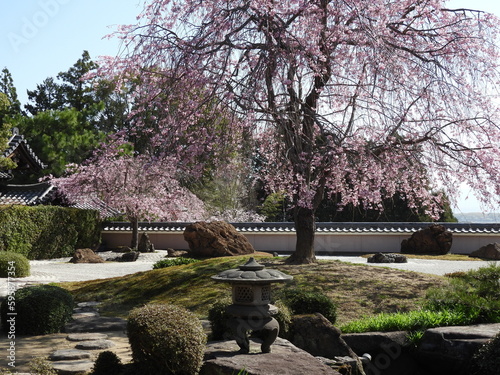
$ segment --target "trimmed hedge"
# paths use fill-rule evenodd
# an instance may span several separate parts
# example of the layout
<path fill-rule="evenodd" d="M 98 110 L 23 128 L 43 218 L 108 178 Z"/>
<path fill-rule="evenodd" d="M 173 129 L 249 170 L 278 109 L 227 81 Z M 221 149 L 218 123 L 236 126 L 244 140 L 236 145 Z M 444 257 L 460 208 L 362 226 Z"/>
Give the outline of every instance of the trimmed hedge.
<path fill-rule="evenodd" d="M 12 252 L 0 251 L 0 277 L 3 278 L 13 277 L 17 278 L 30 276 L 30 265 L 29 261 L 26 257 L 21 254 L 16 253 Z"/>
<path fill-rule="evenodd" d="M 184 308 L 173 305 L 163 304 L 149 304 L 132 310 L 128 316 L 127 332 L 131 348 L 133 361 L 141 369 L 140 373 L 151 375 L 162 374 L 189 375 L 198 374 L 203 362 L 206 341 L 206 337 L 201 323 L 195 315 Z"/>
<path fill-rule="evenodd" d="M 93 248 L 99 244 L 100 240 L 101 224 L 98 211 L 51 206 L 38 206 L 34 207 L 20 206 L 0 207 L 0 251 L 10 251 L 25 255 L 29 260 L 40 259 L 47 259 L 72 256 L 76 248 Z"/>
<path fill-rule="evenodd" d="M 60 287 L 49 285 L 39 285 L 19 289 L 14 293 L 13 298 L 6 298 L 1 304 L 0 309 L 2 328 L 5 333 L 9 333 L 11 329 L 11 325 L 8 321 L 13 318 L 7 314 L 10 312 L 15 312 L 15 333 L 21 335 L 42 335 L 61 332 L 67 322 L 71 320 L 74 304 L 73 296 L 66 290 Z"/>

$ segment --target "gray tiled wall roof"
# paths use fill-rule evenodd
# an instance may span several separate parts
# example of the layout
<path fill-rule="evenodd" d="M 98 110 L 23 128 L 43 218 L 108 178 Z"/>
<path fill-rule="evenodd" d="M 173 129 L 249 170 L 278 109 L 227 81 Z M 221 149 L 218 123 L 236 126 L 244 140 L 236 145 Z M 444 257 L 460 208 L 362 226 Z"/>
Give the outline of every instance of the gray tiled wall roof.
<path fill-rule="evenodd" d="M 320 223 L 317 223 L 316 233 L 344 234 L 351 233 L 412 233 L 418 230 L 428 227 L 434 223 L 372 223 L 368 222 L 348 223 Z M 232 223 L 238 231 L 247 233 L 256 232 L 282 233 L 295 232 L 294 223 Z M 500 233 L 500 223 L 491 224 L 475 223 L 436 223 L 444 226 L 453 233 L 473 233 L 496 234 Z M 151 232 L 183 232 L 188 223 L 159 223 L 155 222 L 151 223 L 144 222 L 139 224 L 139 230 Z M 124 222 L 111 222 L 104 225 L 103 230 L 112 232 L 115 231 L 132 231 L 130 223 Z"/>

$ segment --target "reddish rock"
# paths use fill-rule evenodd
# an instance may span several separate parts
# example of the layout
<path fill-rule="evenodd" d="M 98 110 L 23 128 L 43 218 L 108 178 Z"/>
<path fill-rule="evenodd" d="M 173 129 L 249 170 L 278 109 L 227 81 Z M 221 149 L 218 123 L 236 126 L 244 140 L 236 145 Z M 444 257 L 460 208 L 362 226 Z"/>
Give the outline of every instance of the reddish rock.
<path fill-rule="evenodd" d="M 77 249 L 74 254 L 72 258 L 69 262 L 74 263 L 102 263 L 105 261 L 91 249 L 86 248 L 84 249 Z"/>
<path fill-rule="evenodd" d="M 428 228 L 420 230 L 412 234 L 412 236 L 408 239 L 403 240 L 401 244 L 401 253 L 420 254 L 429 254 L 429 253 L 442 255 L 446 254 L 450 251 L 452 244 L 452 233 L 449 231 L 442 225 L 433 224 Z"/>
<path fill-rule="evenodd" d="M 187 226 L 184 232 L 184 239 L 189 243 L 189 255 L 195 257 L 212 257 L 231 256 L 251 254 L 255 252 L 251 243 L 230 224 L 222 221 L 216 221 L 214 222 L 198 222 Z"/>
<path fill-rule="evenodd" d="M 470 257 L 476 257 L 484 259 L 495 260 L 500 260 L 500 244 L 498 243 L 491 243 L 487 245 L 486 245 L 475 251 L 470 254 Z"/>

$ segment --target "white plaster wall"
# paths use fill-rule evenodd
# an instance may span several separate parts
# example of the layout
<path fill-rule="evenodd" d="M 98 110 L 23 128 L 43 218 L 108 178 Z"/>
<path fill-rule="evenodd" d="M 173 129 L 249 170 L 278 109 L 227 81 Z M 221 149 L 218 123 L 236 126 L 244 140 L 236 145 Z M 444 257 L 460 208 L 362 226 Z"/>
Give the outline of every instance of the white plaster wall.
<path fill-rule="evenodd" d="M 342 234 L 331 234 L 317 233 L 315 237 L 315 249 L 317 253 L 363 253 L 386 252 L 399 252 L 401 243 L 405 239 L 409 238 L 410 234 L 385 233 L 381 234 L 362 234 L 358 233 Z M 293 252 L 295 248 L 295 233 L 243 233 L 257 251 L 280 252 Z M 452 253 L 463 254 L 469 254 L 483 246 L 495 242 L 500 243 L 500 235 L 470 234 L 453 234 Z M 163 249 L 172 248 L 178 250 L 188 250 L 188 243 L 184 240 L 182 232 L 147 232 L 156 249 Z M 102 232 L 102 238 L 109 247 L 130 246 L 131 232 Z"/>

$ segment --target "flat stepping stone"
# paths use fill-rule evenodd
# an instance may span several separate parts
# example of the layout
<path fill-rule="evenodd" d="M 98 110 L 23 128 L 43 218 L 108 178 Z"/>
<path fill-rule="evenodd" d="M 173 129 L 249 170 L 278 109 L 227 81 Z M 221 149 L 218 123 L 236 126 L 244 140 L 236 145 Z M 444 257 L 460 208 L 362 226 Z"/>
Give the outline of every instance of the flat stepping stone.
<path fill-rule="evenodd" d="M 78 360 L 74 361 L 63 361 L 53 362 L 52 365 L 53 369 L 60 375 L 82 375 L 88 373 L 92 369 L 94 365 L 94 361 L 84 360 Z"/>
<path fill-rule="evenodd" d="M 110 340 L 94 340 L 92 341 L 83 341 L 76 345 L 76 349 L 85 350 L 93 350 L 108 349 L 116 345 Z"/>
<path fill-rule="evenodd" d="M 83 308 L 87 308 L 91 307 L 94 308 L 100 305 L 101 303 L 102 302 L 90 301 L 88 302 L 83 302 L 77 303 L 77 307 Z"/>
<path fill-rule="evenodd" d="M 72 314 L 72 318 L 76 320 L 77 319 L 92 317 L 99 317 L 100 315 L 98 312 L 94 311 L 90 311 L 86 312 L 82 312 L 74 313 Z"/>
<path fill-rule="evenodd" d="M 65 326 L 65 332 L 70 333 L 98 332 L 115 331 L 125 331 L 127 326 L 127 320 L 121 318 L 113 317 L 86 317 L 84 318 L 78 319 L 68 323 Z"/>
<path fill-rule="evenodd" d="M 108 335 L 103 333 L 76 333 L 74 334 L 70 334 L 65 338 L 69 341 L 87 341 L 104 340 L 108 338 Z"/>
<path fill-rule="evenodd" d="M 64 349 L 60 350 L 57 350 L 50 355 L 49 358 L 52 361 L 58 361 L 75 360 L 86 359 L 91 358 L 91 353 L 82 350 L 74 349 Z"/>

